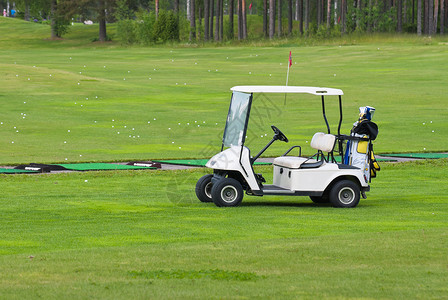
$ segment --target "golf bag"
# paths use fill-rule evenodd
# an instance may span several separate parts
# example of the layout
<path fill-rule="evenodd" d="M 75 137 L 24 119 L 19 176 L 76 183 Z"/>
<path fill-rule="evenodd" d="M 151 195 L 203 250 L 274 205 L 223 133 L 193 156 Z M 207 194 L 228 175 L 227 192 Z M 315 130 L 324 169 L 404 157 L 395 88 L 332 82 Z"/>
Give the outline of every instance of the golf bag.
<path fill-rule="evenodd" d="M 354 123 L 354 125 L 351 131 L 350 137 L 347 142 L 346 151 L 344 157 L 344 164 L 351 165 L 359 168 L 364 171 L 364 177 L 367 182 L 371 182 L 371 178 L 375 178 L 378 170 L 379 172 L 380 167 L 374 156 L 372 140 L 375 140 L 378 134 L 378 125 L 371 121 L 376 108 L 368 106 L 359 108 L 360 113 L 358 121 Z"/>

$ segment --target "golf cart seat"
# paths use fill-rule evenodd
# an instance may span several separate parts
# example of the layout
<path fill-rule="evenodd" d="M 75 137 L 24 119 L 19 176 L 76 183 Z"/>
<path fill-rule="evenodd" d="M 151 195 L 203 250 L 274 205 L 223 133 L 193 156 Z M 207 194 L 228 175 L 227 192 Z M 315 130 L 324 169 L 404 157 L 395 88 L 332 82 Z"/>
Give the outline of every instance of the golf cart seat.
<path fill-rule="evenodd" d="M 310 146 L 319 151 L 312 156 L 307 158 L 305 157 L 283 156 L 275 158 L 273 164 L 277 166 L 292 169 L 296 169 L 317 168 L 325 164 L 325 160 L 323 152 L 332 152 L 336 141 L 336 136 L 319 132 L 313 135 Z"/>

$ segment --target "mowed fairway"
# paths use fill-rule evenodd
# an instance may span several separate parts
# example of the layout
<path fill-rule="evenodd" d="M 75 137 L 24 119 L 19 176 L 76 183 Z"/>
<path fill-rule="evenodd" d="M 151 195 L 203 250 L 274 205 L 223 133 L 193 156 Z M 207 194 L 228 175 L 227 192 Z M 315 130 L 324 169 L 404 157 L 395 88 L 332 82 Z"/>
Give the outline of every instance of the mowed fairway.
<path fill-rule="evenodd" d="M 90 299 L 281 298 L 444 299 L 448 293 L 448 214 L 447 159 L 393 164 L 383 162 L 366 200 L 353 209 L 339 209 L 313 204 L 307 197 L 245 197 L 240 207 L 225 209 L 197 201 L 194 191 L 196 181 L 211 170 L 203 169 L 176 171 L 115 171 L 30 175 L 0 175 L 0 299 Z M 343 132 L 348 133 L 357 116 L 359 106 L 370 105 L 377 109 L 373 119 L 379 124 L 380 134 L 375 143 L 375 152 L 401 152 L 448 151 L 448 110 L 446 105 L 448 74 L 448 44 L 442 39 L 385 36 L 365 38 L 357 42 L 350 38 L 305 47 L 301 41 L 253 46 L 214 47 L 210 45 L 198 47 L 169 46 L 123 48 L 116 43 L 92 44 L 96 28 L 76 25 L 65 40 L 44 40 L 50 34 L 47 26 L 0 18 L 0 104 L 0 164 L 89 161 L 122 161 L 136 159 L 209 157 L 219 151 L 232 86 L 246 84 L 284 84 L 289 50 L 294 53 L 289 85 L 327 86 L 345 90 Z M 307 96 L 296 98 L 280 96 L 256 98 L 249 126 L 248 143 L 254 153 L 270 140 L 270 124 L 278 126 L 292 141 L 288 144 L 277 142 L 265 155 L 280 155 L 293 144 L 302 144 L 305 153 L 312 152 L 306 144 L 315 132 L 324 130 L 319 99 Z M 328 101 L 329 119 L 336 129 L 337 106 Z M 272 166 L 254 168 L 272 182 Z"/>
<path fill-rule="evenodd" d="M 0 163 L 97 161 L 112 160 L 178 158 L 206 158 L 219 151 L 232 86 L 252 84 L 265 85 L 285 85 L 288 54 L 292 51 L 294 64 L 291 69 L 289 84 L 340 88 L 345 92 L 343 133 L 348 133 L 357 117 L 359 106 L 370 105 L 377 109 L 374 119 L 379 125 L 380 134 L 376 143 L 376 152 L 404 152 L 443 151 L 448 149 L 448 109 L 446 105 L 448 74 L 448 44 L 427 39 L 385 37 L 386 43 L 374 37 L 371 41 L 348 46 L 344 40 L 329 46 L 297 47 L 293 45 L 282 47 L 250 47 L 195 48 L 189 47 L 122 48 L 115 44 L 97 44 L 77 38 L 85 29 L 93 38 L 96 32 L 88 26 L 75 26 L 65 41 L 44 40 L 48 35 L 48 27 L 14 20 L 1 20 L 0 29 L 16 30 L 2 37 L 0 45 L 0 100 L 2 104 L 0 115 L 1 144 Z M 273 124 L 282 129 L 294 144 L 306 144 L 315 132 L 324 130 L 319 97 L 289 96 L 284 107 L 284 96 L 257 99 L 249 126 L 248 142 L 254 152 L 268 142 Z M 334 103 L 328 102 L 328 116 L 335 131 L 338 111 Z M 285 151 L 288 145 L 278 143 L 265 154 L 273 156 Z M 24 35 L 22 44 L 20 34 Z"/>
<path fill-rule="evenodd" d="M 448 246 L 448 189 L 446 183 L 447 160 L 432 160 L 423 163 L 383 164 L 381 176 L 375 181 L 368 200 L 362 200 L 357 209 L 340 209 L 315 205 L 306 197 L 246 197 L 239 208 L 220 209 L 211 204 L 199 203 L 192 190 L 196 180 L 206 171 L 146 171 L 100 172 L 52 175 L 18 176 L 0 176 L 1 191 L 0 292 L 3 298 L 201 298 L 267 297 L 272 298 L 340 298 L 441 299 L 447 296 L 448 259 L 446 250 Z M 268 174 L 270 166 L 256 169 Z"/>

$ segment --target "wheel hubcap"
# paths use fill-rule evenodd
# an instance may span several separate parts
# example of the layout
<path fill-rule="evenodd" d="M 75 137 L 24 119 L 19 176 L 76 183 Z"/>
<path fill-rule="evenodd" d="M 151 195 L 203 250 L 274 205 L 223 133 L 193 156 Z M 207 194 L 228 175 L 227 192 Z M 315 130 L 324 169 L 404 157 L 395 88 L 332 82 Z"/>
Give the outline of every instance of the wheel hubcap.
<path fill-rule="evenodd" d="M 233 202 L 238 196 L 238 192 L 236 188 L 230 185 L 226 186 L 221 190 L 221 197 L 223 200 L 224 201 L 228 203 Z"/>
<path fill-rule="evenodd" d="M 204 191 L 206 196 L 211 199 L 212 198 L 211 194 L 212 184 L 210 181 L 205 187 Z"/>
<path fill-rule="evenodd" d="M 343 187 L 345 188 L 341 189 L 338 196 L 339 196 L 339 200 L 344 204 L 349 204 L 354 201 L 355 197 L 355 193 L 352 189 L 348 187 Z"/>

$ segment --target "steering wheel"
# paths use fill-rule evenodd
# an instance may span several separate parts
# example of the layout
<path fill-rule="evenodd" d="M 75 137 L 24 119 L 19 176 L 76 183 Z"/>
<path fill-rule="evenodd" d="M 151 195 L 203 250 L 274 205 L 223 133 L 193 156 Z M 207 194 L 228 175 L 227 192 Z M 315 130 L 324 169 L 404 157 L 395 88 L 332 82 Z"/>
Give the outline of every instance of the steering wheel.
<path fill-rule="evenodd" d="M 272 125 L 271 126 L 271 127 L 275 134 L 274 138 L 277 137 L 275 138 L 281 141 L 287 142 L 289 141 L 288 139 L 276 126 Z"/>

